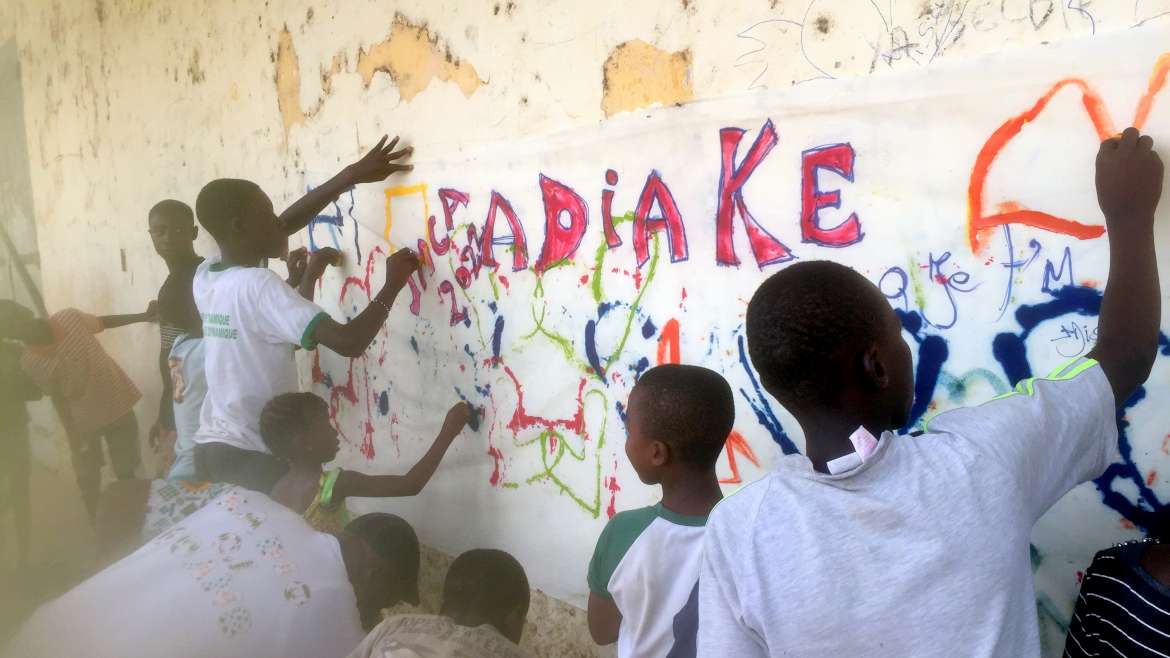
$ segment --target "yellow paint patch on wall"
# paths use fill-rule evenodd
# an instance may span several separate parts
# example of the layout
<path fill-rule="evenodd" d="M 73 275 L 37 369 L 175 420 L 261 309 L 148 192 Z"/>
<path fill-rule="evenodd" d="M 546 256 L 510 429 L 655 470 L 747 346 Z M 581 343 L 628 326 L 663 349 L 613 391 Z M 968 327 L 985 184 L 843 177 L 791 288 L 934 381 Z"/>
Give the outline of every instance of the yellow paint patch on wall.
<path fill-rule="evenodd" d="M 279 35 L 276 59 L 276 84 L 278 105 L 286 135 L 292 126 L 296 124 L 304 124 L 306 118 L 300 103 L 300 88 L 299 61 L 291 35 L 286 25 Z"/>
<path fill-rule="evenodd" d="M 692 58 L 690 50 L 686 49 L 672 53 L 657 48 L 641 40 L 635 39 L 618 45 L 611 53 L 604 64 L 602 109 L 607 117 L 620 112 L 635 110 L 658 104 L 668 105 L 687 102 L 695 99 L 691 72 Z"/>
<path fill-rule="evenodd" d="M 369 87 L 375 74 L 380 71 L 388 73 L 397 86 L 402 99 L 409 102 L 426 88 L 435 79 L 456 84 L 464 95 L 469 97 L 484 83 L 471 63 L 453 57 L 448 48 L 439 46 L 439 39 L 424 26 L 412 25 L 401 15 L 395 18 L 390 34 L 385 41 L 373 45 L 368 49 L 359 49 L 357 67 L 365 86 Z"/>

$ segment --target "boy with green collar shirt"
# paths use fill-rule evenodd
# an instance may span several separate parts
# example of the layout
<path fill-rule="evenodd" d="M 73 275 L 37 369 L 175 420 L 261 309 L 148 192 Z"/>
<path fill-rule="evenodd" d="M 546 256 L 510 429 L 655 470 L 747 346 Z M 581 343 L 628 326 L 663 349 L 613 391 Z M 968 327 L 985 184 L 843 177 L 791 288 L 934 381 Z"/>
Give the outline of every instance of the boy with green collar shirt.
<path fill-rule="evenodd" d="M 274 272 L 261 266 L 264 259 L 285 256 L 288 236 L 302 228 L 332 200 L 353 184 L 381 181 L 394 172 L 412 169 L 395 161 L 410 154 L 411 148 L 391 152 L 398 139 L 387 145 L 385 136 L 367 155 L 304 197 L 278 218 L 269 199 L 254 182 L 234 179 L 219 179 L 206 185 L 197 198 L 196 211 L 201 226 L 216 240 L 222 257 L 203 262 L 196 270 L 191 290 L 203 321 L 207 393 L 200 412 L 200 428 L 193 438 L 197 479 L 230 483 L 267 493 L 288 467 L 269 453 L 259 433 L 259 420 L 264 403 L 278 395 L 299 390 L 293 353 L 295 348 L 314 349 L 319 343 L 349 358 L 362 355 L 386 320 L 396 296 L 418 265 L 417 256 L 405 248 L 387 259 L 386 283 L 370 305 L 346 325 L 335 322 L 317 305 L 303 297 Z"/>
<path fill-rule="evenodd" d="M 730 387 L 720 374 L 698 366 L 667 364 L 645 371 L 630 394 L 626 454 L 643 483 L 662 486 L 662 500 L 653 506 L 619 513 L 610 520 L 598 540 L 588 571 L 588 621 L 591 634 L 597 644 L 617 643 L 617 658 L 694 658 L 698 620 L 697 597 L 702 542 L 708 513 L 723 496 L 714 467 L 734 423 L 734 399 Z"/>

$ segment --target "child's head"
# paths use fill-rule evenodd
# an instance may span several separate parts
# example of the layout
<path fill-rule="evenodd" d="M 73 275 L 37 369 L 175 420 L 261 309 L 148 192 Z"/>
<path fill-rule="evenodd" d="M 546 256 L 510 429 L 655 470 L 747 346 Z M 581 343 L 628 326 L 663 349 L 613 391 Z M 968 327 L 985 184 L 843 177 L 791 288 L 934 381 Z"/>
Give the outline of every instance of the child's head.
<path fill-rule="evenodd" d="M 333 460 L 336 456 L 340 446 L 337 432 L 330 422 L 328 404 L 315 394 L 307 392 L 279 394 L 264 406 L 260 419 L 260 432 L 265 444 L 274 455 L 291 463 L 322 464 Z"/>
<path fill-rule="evenodd" d="M 343 552 L 364 627 L 368 630 L 379 622 L 381 609 L 403 602 L 418 605 L 418 580 L 420 553 L 417 537 L 410 524 L 400 517 L 382 512 L 362 515 L 350 522 L 343 531 L 343 539 L 354 548 Z M 350 543 L 353 538 L 361 541 Z"/>
<path fill-rule="evenodd" d="M 656 484 L 662 481 L 664 472 L 680 469 L 695 472 L 712 471 L 734 423 L 734 399 L 730 387 L 720 374 L 699 366 L 667 364 L 650 369 L 642 374 L 630 395 L 628 405 L 626 454 L 640 479 L 646 484 Z"/>
<path fill-rule="evenodd" d="M 271 200 L 256 184 L 249 181 L 236 179 L 218 179 L 207 184 L 197 196 L 196 211 L 200 225 L 212 235 L 226 255 L 229 250 L 248 258 L 280 258 L 287 253 L 288 237 L 275 214 Z"/>
<path fill-rule="evenodd" d="M 53 335 L 51 329 L 47 323 L 37 318 L 31 310 L 14 301 L 5 299 L 0 301 L 0 339 L 7 339 L 40 345 L 53 342 Z"/>
<path fill-rule="evenodd" d="M 148 214 L 148 230 L 155 249 L 159 256 L 166 260 L 194 256 L 193 243 L 198 233 L 193 212 L 188 205 L 179 201 L 169 199 L 160 202 L 151 208 Z"/>
<path fill-rule="evenodd" d="M 809 413 L 845 413 L 884 425 L 883 430 L 905 426 L 913 401 L 912 355 L 901 334 L 901 323 L 879 289 L 855 270 L 829 261 L 810 261 L 794 264 L 768 278 L 755 292 L 747 308 L 746 329 L 749 353 L 764 387 L 799 419 Z"/>
<path fill-rule="evenodd" d="M 450 617 L 459 625 L 473 627 L 490 624 L 511 641 L 518 644 L 521 638 L 530 602 L 530 588 L 524 569 L 514 557 L 504 551 L 487 549 L 475 549 L 463 553 L 453 561 L 444 583 L 441 614 Z"/>

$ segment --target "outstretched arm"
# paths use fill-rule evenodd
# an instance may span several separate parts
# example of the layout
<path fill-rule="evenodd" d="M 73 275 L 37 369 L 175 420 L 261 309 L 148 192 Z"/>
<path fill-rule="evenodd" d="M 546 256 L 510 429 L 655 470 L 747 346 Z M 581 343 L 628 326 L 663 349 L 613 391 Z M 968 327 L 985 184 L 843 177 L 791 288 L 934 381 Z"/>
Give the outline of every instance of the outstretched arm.
<path fill-rule="evenodd" d="M 397 136 L 387 145 L 387 136 L 383 136 L 376 146 L 358 161 L 344 168 L 326 182 L 310 191 L 284 211 L 279 218 L 287 234 L 291 235 L 303 228 L 327 206 L 338 198 L 345 190 L 358 184 L 382 181 L 392 174 L 398 172 L 410 171 L 414 166 L 398 162 L 412 153 L 412 147 L 393 151 L 399 140 Z"/>
<path fill-rule="evenodd" d="M 408 249 L 402 249 L 387 259 L 387 277 L 384 286 L 369 305 L 356 317 L 345 325 L 330 319 L 323 319 L 313 328 L 313 338 L 315 342 L 325 346 L 343 356 L 354 358 L 364 353 L 383 325 L 398 294 L 405 285 L 408 278 L 418 267 L 419 263 L 416 255 Z"/>
<path fill-rule="evenodd" d="M 1100 308 L 1097 343 L 1088 356 L 1099 362 L 1112 387 L 1116 404 L 1120 407 L 1149 376 L 1158 346 L 1160 318 L 1160 290 L 1154 242 L 1154 216 L 1162 191 L 1163 165 L 1149 136 L 1141 136 L 1135 128 L 1128 128 L 1121 136 L 1105 141 L 1101 146 L 1097 159 L 1096 184 L 1100 206 L 1105 216 L 1109 238 L 1110 260 L 1108 280 Z"/>
<path fill-rule="evenodd" d="M 334 487 L 334 500 L 341 500 L 348 497 L 401 497 L 418 495 L 430 480 L 451 444 L 468 422 L 471 412 L 469 405 L 465 402 L 459 402 L 449 410 L 441 430 L 431 447 L 405 476 L 384 475 L 375 476 L 349 471 L 342 471 Z"/>
<path fill-rule="evenodd" d="M 311 302 L 314 298 L 316 284 L 321 278 L 329 265 L 339 265 L 342 257 L 338 251 L 331 247 L 324 247 L 314 252 L 309 256 L 304 276 L 296 287 L 300 295 Z"/>
<path fill-rule="evenodd" d="M 151 300 L 146 311 L 138 314 L 130 314 L 99 316 L 99 320 L 103 329 L 113 329 L 132 324 L 143 322 L 157 322 L 157 302 Z"/>
<path fill-rule="evenodd" d="M 587 619 L 590 636 L 597 645 L 607 645 L 615 643 L 618 639 L 622 616 L 613 599 L 590 592 L 588 599 L 587 612 Z"/>

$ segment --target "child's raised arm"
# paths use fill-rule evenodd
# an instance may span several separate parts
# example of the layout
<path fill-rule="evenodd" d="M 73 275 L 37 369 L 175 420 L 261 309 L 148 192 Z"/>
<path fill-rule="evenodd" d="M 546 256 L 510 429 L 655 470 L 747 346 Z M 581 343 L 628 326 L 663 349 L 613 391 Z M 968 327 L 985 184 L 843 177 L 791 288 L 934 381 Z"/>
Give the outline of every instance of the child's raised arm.
<path fill-rule="evenodd" d="M 417 495 L 430 480 L 451 444 L 471 418 L 472 411 L 466 402 L 459 402 L 448 411 L 443 426 L 431 447 L 405 476 L 387 475 L 375 476 L 344 470 L 339 475 L 333 490 L 333 501 L 339 501 L 349 497 L 403 497 Z"/>
<path fill-rule="evenodd" d="M 315 342 L 325 346 L 341 355 L 353 358 L 361 355 L 369 346 L 389 315 L 390 309 L 397 295 L 406 284 L 408 277 L 420 266 L 417 256 L 408 249 L 402 249 L 387 259 L 386 283 L 373 300 L 357 317 L 345 324 L 341 324 L 331 319 L 324 318 L 313 327 L 313 338 Z"/>
<path fill-rule="evenodd" d="M 1100 308 L 1097 344 L 1088 356 L 1099 362 L 1113 389 L 1116 404 L 1120 407 L 1149 376 L 1157 352 L 1160 320 L 1160 292 L 1153 229 L 1155 211 L 1161 195 L 1163 179 L 1163 163 L 1153 148 L 1153 140 L 1128 127 L 1121 136 L 1103 142 L 1097 158 L 1096 184 L 1100 206 L 1105 216 L 1109 240 L 1110 258 L 1108 281 Z"/>
<path fill-rule="evenodd" d="M 291 235 L 303 228 L 329 204 L 334 201 L 347 189 L 358 184 L 382 181 L 393 173 L 413 170 L 413 165 L 396 162 L 410 155 L 414 149 L 409 147 L 397 151 L 393 150 L 400 139 L 396 136 L 387 146 L 385 134 L 375 147 L 358 161 L 346 167 L 323 184 L 311 190 L 283 212 L 278 219 L 283 226 L 287 234 Z"/>

